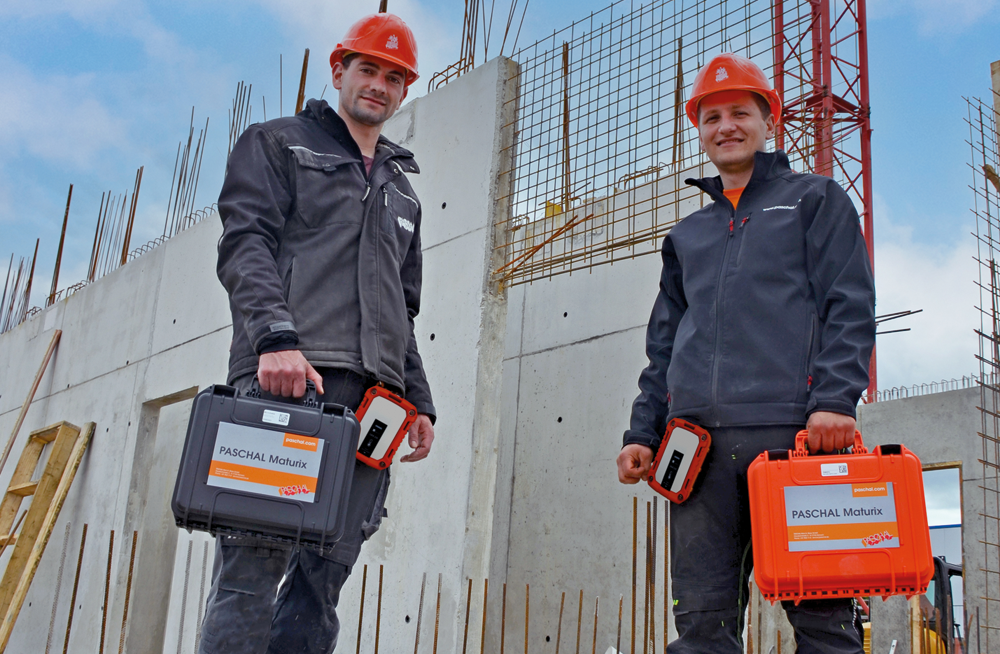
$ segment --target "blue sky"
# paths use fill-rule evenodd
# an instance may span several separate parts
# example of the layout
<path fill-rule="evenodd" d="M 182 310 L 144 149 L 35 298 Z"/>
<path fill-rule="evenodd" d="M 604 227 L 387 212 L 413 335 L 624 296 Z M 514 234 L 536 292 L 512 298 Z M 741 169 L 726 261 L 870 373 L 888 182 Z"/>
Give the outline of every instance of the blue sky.
<path fill-rule="evenodd" d="M 239 80 L 253 85 L 253 121 L 262 119 L 261 95 L 266 96 L 268 117 L 276 117 L 279 105 L 279 54 L 284 54 L 284 114 L 293 109 L 303 49 L 312 49 L 306 97 L 318 97 L 329 80 L 328 53 L 350 23 L 377 8 L 377 1 L 311 0 L 237 0 L 152 2 L 145 0 L 0 1 L 0 258 L 29 257 L 36 238 L 42 238 L 33 300 L 37 305 L 49 286 L 68 185 L 75 184 L 60 288 L 84 278 L 102 191 L 130 191 L 137 167 L 145 167 L 132 246 L 140 245 L 162 232 L 177 144 L 186 137 L 192 105 L 198 127 L 211 119 L 197 206 L 215 201 L 225 164 L 229 107 Z M 990 61 L 1000 59 L 1000 0 L 869 0 L 869 36 L 874 159 L 876 260 L 880 312 L 922 308 L 925 312 L 908 320 L 913 332 L 879 337 L 881 386 L 885 387 L 959 376 L 979 369 L 973 360 L 976 294 L 974 277 L 969 156 L 964 96 L 987 96 Z M 390 0 L 389 7 L 410 23 L 419 38 L 421 78 L 413 96 L 423 94 L 431 74 L 458 59 L 463 3 Z M 607 1 L 532 0 L 519 45 L 525 45 L 608 5 Z M 498 15 L 503 15 L 510 2 L 498 2 Z"/>

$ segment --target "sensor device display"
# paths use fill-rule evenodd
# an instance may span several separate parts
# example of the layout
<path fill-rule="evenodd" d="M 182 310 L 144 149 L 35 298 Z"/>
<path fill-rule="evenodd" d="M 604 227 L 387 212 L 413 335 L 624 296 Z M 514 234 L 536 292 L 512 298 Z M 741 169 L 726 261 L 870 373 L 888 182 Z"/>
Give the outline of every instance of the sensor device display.
<path fill-rule="evenodd" d="M 400 442 L 416 419 L 417 413 L 415 407 L 404 399 L 381 387 L 374 387 L 368 390 L 356 414 L 360 422 L 360 435 L 356 458 L 369 466 L 378 469 L 387 468 L 391 463 Z"/>
<path fill-rule="evenodd" d="M 651 466 L 648 482 L 652 488 L 675 503 L 681 503 L 689 497 L 695 480 L 700 472 L 704 460 L 710 446 L 711 440 L 709 433 L 703 428 L 676 417 L 669 422 L 659 450 Z"/>

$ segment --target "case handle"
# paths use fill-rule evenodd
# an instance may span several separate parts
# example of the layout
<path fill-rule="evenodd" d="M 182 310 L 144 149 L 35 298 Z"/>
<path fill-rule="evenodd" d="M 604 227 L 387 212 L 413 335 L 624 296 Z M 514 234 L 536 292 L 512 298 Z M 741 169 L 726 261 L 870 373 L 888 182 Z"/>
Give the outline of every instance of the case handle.
<path fill-rule="evenodd" d="M 805 429 L 798 432 L 795 439 L 795 449 L 791 453 L 791 457 L 804 457 L 809 455 L 808 446 L 808 430 Z M 859 430 L 855 430 L 854 443 L 852 449 L 852 454 L 867 454 L 868 450 L 863 443 L 862 437 Z"/>
<path fill-rule="evenodd" d="M 306 379 L 306 393 L 302 400 L 302 406 L 309 408 L 314 408 L 318 406 L 317 390 L 315 384 L 312 380 Z M 257 399 L 261 397 L 261 390 L 257 376 L 254 375 L 250 388 L 246 391 L 245 396 Z"/>

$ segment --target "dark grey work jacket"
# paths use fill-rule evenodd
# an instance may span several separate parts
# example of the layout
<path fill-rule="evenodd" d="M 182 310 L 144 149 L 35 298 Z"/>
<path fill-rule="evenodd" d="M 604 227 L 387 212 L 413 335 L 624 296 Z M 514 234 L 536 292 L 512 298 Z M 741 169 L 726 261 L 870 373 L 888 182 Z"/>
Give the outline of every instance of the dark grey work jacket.
<path fill-rule="evenodd" d="M 367 176 L 360 151 L 341 118 L 325 101 L 311 100 L 300 114 L 253 125 L 240 137 L 233 149 L 218 205 L 225 230 L 219 243 L 218 276 L 230 295 L 234 331 L 229 370 L 230 380 L 257 369 L 259 351 L 278 335 L 291 340 L 313 366 L 350 369 L 401 389 L 421 414 L 436 415 L 412 326 L 420 307 L 422 256 L 420 244 L 421 207 L 404 173 L 419 172 L 412 153 L 380 137 L 371 171 Z"/>
<path fill-rule="evenodd" d="M 663 240 L 661 281 L 647 330 L 648 365 L 639 378 L 640 394 L 633 403 L 630 426 L 623 441 L 658 447 L 669 418 L 683 417 L 705 427 L 804 424 L 809 414 L 819 410 L 854 416 L 857 404 L 869 381 L 868 366 L 875 339 L 873 276 L 857 213 L 847 193 L 829 177 L 791 172 L 786 154 L 757 152 L 753 172 L 735 210 L 724 195 L 720 177 L 688 180 L 715 200 L 675 225 Z"/>

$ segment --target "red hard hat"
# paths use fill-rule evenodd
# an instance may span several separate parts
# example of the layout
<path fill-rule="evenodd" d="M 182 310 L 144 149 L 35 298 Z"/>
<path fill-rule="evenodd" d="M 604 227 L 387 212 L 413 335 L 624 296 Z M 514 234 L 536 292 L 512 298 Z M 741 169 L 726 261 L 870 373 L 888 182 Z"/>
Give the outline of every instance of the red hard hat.
<path fill-rule="evenodd" d="M 405 85 L 409 86 L 419 77 L 417 69 L 417 45 L 412 31 L 398 16 L 387 13 L 379 13 L 364 17 L 351 26 L 341 42 L 335 48 L 330 57 L 331 67 L 349 53 L 365 54 L 400 65 L 407 70 Z"/>
<path fill-rule="evenodd" d="M 725 53 L 717 56 L 701 69 L 694 81 L 691 98 L 686 105 L 686 113 L 694 125 L 698 127 L 698 108 L 702 99 L 713 93 L 732 90 L 744 90 L 757 93 L 766 99 L 776 122 L 780 119 L 782 108 L 781 100 L 763 71 L 749 59 L 732 53 Z"/>

